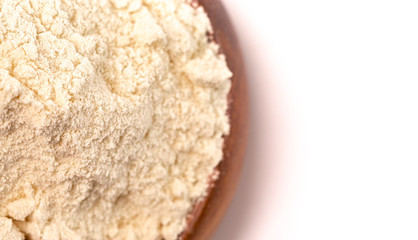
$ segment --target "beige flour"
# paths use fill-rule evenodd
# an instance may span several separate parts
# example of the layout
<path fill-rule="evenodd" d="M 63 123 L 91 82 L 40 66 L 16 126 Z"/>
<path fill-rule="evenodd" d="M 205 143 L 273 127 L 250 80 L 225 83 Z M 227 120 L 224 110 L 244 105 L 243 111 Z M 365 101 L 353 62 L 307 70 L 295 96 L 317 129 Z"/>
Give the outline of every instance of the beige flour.
<path fill-rule="evenodd" d="M 226 112 L 231 73 L 227 68 L 224 56 L 217 54 L 218 47 L 208 41 L 207 33 L 211 28 L 208 18 L 202 8 L 193 8 L 184 0 L 0 0 L 0 239 L 68 240 L 87 239 L 139 239 L 143 240 L 176 239 L 186 226 L 186 217 L 195 203 L 205 195 L 208 177 L 222 158 L 223 135 L 228 134 L 229 128 Z"/>

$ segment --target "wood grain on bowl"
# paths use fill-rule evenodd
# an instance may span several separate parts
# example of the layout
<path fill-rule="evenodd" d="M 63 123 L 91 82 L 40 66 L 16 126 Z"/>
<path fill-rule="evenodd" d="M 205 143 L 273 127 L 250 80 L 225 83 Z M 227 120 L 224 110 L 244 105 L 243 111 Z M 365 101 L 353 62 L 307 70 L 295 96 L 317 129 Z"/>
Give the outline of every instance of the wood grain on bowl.
<path fill-rule="evenodd" d="M 214 32 L 213 36 L 215 41 L 220 45 L 222 53 L 226 55 L 227 62 L 230 69 L 233 73 L 231 90 L 228 97 L 229 101 L 228 113 L 231 125 L 230 134 L 226 136 L 223 150 L 224 156 L 223 160 L 217 168 L 219 172 L 219 178 L 211 184 L 208 197 L 203 201 L 197 204 L 190 216 L 187 230 L 182 234 L 181 238 L 185 240 L 204 240 L 209 239 L 218 225 L 226 210 L 233 196 L 238 183 L 239 177 L 243 162 L 247 140 L 248 124 L 248 105 L 247 82 L 242 55 L 234 29 L 225 9 L 220 0 L 197 0 L 196 2 L 204 8 L 208 15 L 213 27 Z"/>

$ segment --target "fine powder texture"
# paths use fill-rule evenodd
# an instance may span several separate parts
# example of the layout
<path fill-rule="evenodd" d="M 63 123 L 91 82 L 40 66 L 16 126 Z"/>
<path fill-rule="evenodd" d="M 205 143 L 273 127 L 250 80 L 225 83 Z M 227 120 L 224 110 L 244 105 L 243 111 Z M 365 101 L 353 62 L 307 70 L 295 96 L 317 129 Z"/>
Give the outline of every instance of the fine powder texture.
<path fill-rule="evenodd" d="M 0 239 L 67 240 L 95 239 L 135 240 L 176 239 L 185 228 L 187 215 L 198 201 L 205 197 L 209 178 L 222 158 L 223 136 L 229 133 L 229 124 L 226 112 L 231 73 L 222 54 L 218 54 L 218 46 L 209 40 L 210 22 L 203 9 L 185 0 L 0 0 Z"/>

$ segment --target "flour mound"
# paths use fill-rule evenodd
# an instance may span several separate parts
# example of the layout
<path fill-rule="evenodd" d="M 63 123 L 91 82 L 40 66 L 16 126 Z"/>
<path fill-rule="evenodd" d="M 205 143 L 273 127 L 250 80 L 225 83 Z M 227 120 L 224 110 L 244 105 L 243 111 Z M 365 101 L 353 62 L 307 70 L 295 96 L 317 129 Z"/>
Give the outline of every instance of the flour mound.
<path fill-rule="evenodd" d="M 226 110 L 231 75 L 223 55 L 218 54 L 218 46 L 208 40 L 207 33 L 211 31 L 210 23 L 202 8 L 194 8 L 185 0 L 0 0 L 0 238 L 44 240 L 110 239 L 173 240 L 186 228 L 186 218 L 196 202 L 205 197 L 209 177 L 222 158 L 223 135 L 228 134 L 229 126 Z"/>

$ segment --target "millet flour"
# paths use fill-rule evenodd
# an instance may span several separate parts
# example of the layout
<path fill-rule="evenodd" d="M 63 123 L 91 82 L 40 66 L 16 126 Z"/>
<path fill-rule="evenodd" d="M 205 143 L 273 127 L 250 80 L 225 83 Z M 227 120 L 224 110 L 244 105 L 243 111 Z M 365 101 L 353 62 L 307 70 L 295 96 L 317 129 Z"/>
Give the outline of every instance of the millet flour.
<path fill-rule="evenodd" d="M 223 136 L 229 132 L 228 118 L 226 114 L 231 75 L 223 55 L 218 54 L 218 46 L 206 37 L 211 30 L 209 19 L 202 8 L 194 8 L 185 0 L 0 0 L 0 239 L 11 240 L 21 239 L 46 240 L 108 239 L 173 240 L 186 228 L 186 218 L 196 202 L 205 197 L 209 177 L 222 158 Z"/>

